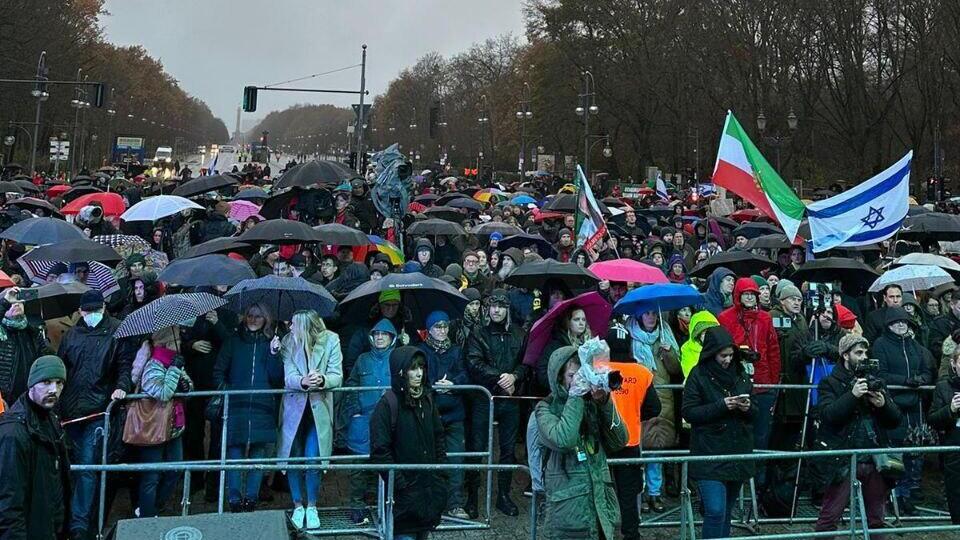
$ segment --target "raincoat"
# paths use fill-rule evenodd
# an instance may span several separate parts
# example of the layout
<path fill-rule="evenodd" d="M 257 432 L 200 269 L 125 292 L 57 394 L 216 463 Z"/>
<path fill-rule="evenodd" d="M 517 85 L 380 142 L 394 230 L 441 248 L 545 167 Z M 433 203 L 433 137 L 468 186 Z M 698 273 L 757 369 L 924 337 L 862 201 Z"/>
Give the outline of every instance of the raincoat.
<path fill-rule="evenodd" d="M 751 291 L 757 294 L 759 303 L 759 288 L 752 278 L 741 278 L 736 281 L 733 296 L 733 306 L 723 311 L 717 318 L 718 322 L 731 334 L 737 347 L 744 346 L 758 353 L 761 358 L 754 364 L 753 382 L 757 384 L 775 384 L 779 382 L 781 370 L 781 363 L 779 342 L 770 314 L 759 309 L 744 309 L 739 301 L 742 293 Z M 764 393 L 767 389 L 757 389 L 754 393 Z"/>
<path fill-rule="evenodd" d="M 704 308 L 712 313 L 713 315 L 717 316 L 727 307 L 727 298 L 721 291 L 721 283 L 724 278 L 728 276 L 736 276 L 733 272 L 726 268 L 721 267 L 714 270 L 709 279 L 707 292 L 704 295 L 705 301 Z"/>
<path fill-rule="evenodd" d="M 715 316 L 709 311 L 704 310 L 696 313 L 691 317 L 689 326 L 690 330 L 690 335 L 688 339 L 681 347 L 681 358 L 680 362 L 684 380 L 685 382 L 693 367 L 698 363 L 702 347 L 699 338 L 706 329 L 719 325 Z"/>

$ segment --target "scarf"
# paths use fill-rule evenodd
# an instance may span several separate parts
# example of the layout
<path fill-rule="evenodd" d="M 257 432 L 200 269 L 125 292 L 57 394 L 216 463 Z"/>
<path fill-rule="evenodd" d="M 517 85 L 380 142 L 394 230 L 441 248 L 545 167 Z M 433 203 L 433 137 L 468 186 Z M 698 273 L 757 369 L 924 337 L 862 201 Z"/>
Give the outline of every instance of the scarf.
<path fill-rule="evenodd" d="M 436 340 L 428 331 L 425 341 L 427 345 L 434 349 L 437 353 L 442 354 L 450 348 L 452 343 L 451 339 L 448 337 L 442 341 Z"/>
<path fill-rule="evenodd" d="M 668 280 L 672 283 L 683 284 L 687 284 L 687 278 L 685 272 L 681 272 L 679 275 L 674 273 L 672 271 L 667 274 Z"/>
<path fill-rule="evenodd" d="M 6 341 L 9 338 L 5 328 L 9 328 L 17 330 L 24 330 L 27 326 L 27 318 L 22 315 L 14 319 L 3 318 L 2 323 L 0 326 L 0 342 Z"/>
<path fill-rule="evenodd" d="M 631 346 L 634 359 L 649 369 L 653 372 L 657 371 L 656 361 L 653 349 L 658 340 L 663 344 L 667 344 L 671 350 L 679 351 L 679 347 L 670 328 L 660 323 L 657 329 L 651 332 L 647 332 L 638 322 L 636 318 L 630 317 L 627 324 L 627 329 L 630 335 L 632 341 Z"/>
<path fill-rule="evenodd" d="M 703 359 L 701 363 L 705 365 L 706 370 L 711 377 L 725 390 L 729 392 L 733 390 L 738 379 L 737 364 L 740 361 L 735 357 L 726 369 L 722 367 L 714 358 Z"/>

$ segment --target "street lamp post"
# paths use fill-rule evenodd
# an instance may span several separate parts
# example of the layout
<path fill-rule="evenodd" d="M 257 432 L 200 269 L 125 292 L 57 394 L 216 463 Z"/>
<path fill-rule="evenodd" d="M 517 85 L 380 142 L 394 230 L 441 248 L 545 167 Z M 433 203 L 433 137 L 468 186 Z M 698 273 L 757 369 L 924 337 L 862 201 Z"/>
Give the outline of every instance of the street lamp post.
<path fill-rule="evenodd" d="M 522 179 L 524 175 L 526 166 L 526 133 L 525 126 L 527 120 L 532 118 L 532 112 L 530 109 L 530 88 L 528 83 L 524 81 L 521 93 L 521 98 L 519 102 L 519 107 L 516 116 L 520 122 L 520 134 L 521 138 L 519 162 L 518 163 L 518 170 Z"/>
<path fill-rule="evenodd" d="M 478 160 L 477 164 L 478 174 L 482 173 L 484 154 L 484 142 L 485 128 L 490 119 L 489 117 L 487 97 L 484 93 L 480 98 L 479 107 L 480 111 L 480 115 L 478 119 L 479 129 L 479 143 Z"/>
<path fill-rule="evenodd" d="M 595 103 L 595 86 L 594 79 L 590 71 L 584 71 L 582 74 L 582 91 L 578 96 L 580 102 L 579 106 L 575 109 L 576 114 L 583 117 L 584 131 L 584 160 L 583 173 L 588 182 L 589 181 L 590 137 L 589 119 L 591 115 L 598 115 L 599 109 Z"/>
<path fill-rule="evenodd" d="M 789 130 L 785 135 L 779 132 L 771 133 L 767 133 L 767 120 L 762 110 L 761 110 L 756 119 L 758 129 L 765 145 L 775 148 L 776 158 L 776 166 L 778 174 L 782 174 L 781 167 L 781 156 L 780 151 L 782 146 L 787 145 L 792 141 L 792 133 L 796 131 L 798 124 L 798 120 L 792 108 L 787 117 L 787 125 Z"/>
<path fill-rule="evenodd" d="M 75 144 L 70 153 L 70 176 L 72 180 L 76 173 L 75 163 L 76 165 L 76 154 L 78 150 L 76 143 L 79 141 L 78 134 L 81 108 L 82 109 L 90 105 L 85 102 L 85 92 L 79 84 L 75 89 L 75 98 L 70 102 L 70 106 L 75 109 L 75 114 L 73 134 L 72 140 Z M 78 68 L 76 81 L 81 83 L 81 78 L 82 68 Z"/>
<path fill-rule="evenodd" d="M 38 63 L 35 77 L 37 82 L 31 94 L 37 99 L 37 103 L 35 117 L 32 140 L 31 156 L 29 166 L 30 174 L 33 175 L 36 169 L 36 145 L 39 134 L 39 128 L 42 103 L 48 99 L 49 95 L 46 90 L 47 70 L 45 63 L 45 56 L 46 52 L 42 50 Z"/>

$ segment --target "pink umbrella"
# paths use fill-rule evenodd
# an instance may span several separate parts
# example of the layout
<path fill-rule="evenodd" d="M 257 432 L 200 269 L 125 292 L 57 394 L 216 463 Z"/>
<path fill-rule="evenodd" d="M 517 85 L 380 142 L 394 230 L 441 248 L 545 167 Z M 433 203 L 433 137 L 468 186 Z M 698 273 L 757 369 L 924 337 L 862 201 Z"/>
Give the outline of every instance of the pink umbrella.
<path fill-rule="evenodd" d="M 655 267 L 629 259 L 616 259 L 612 260 L 594 263 L 589 267 L 590 271 L 603 280 L 621 282 L 629 282 L 649 284 L 670 283 L 663 271 Z"/>
<path fill-rule="evenodd" d="M 598 292 L 592 291 L 559 303 L 552 308 L 532 326 L 523 362 L 526 366 L 536 366 L 541 354 L 551 338 L 555 324 L 569 311 L 574 308 L 583 309 L 586 315 L 588 325 L 594 336 L 598 335 L 606 336 L 609 321 L 613 308 Z"/>
<path fill-rule="evenodd" d="M 229 215 L 230 219 L 241 222 L 251 216 L 257 216 L 261 222 L 265 219 L 259 215 L 260 207 L 252 202 L 244 200 L 236 200 L 231 202 Z"/>

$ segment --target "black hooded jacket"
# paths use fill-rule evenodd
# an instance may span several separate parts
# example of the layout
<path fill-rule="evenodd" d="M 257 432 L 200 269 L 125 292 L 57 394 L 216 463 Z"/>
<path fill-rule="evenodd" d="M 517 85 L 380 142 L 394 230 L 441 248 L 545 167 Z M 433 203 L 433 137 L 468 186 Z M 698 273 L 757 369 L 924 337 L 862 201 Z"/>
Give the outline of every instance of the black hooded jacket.
<path fill-rule="evenodd" d="M 443 269 L 439 266 L 436 263 L 435 249 L 432 242 L 426 238 L 422 238 L 417 241 L 415 248 L 413 260 L 420 262 L 416 253 L 423 249 L 429 249 L 430 257 L 426 265 L 422 265 L 422 273 L 429 277 L 439 279 L 444 273 Z"/>

